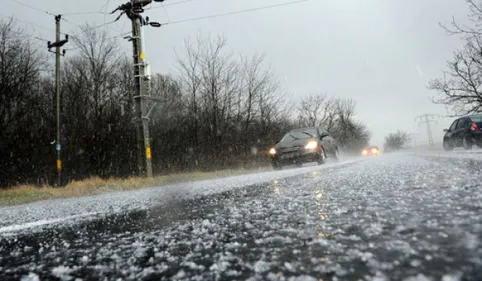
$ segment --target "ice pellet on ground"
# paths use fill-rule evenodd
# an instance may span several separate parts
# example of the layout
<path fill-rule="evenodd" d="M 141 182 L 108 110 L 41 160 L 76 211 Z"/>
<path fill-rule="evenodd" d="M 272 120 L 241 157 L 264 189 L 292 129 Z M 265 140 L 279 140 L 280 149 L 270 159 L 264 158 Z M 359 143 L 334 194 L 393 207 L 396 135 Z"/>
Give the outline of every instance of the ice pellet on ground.
<path fill-rule="evenodd" d="M 112 218 L 106 216 L 92 222 L 87 221 L 77 227 L 47 227 L 41 232 L 32 232 L 32 236 L 0 236 L 0 272 L 21 278 L 33 271 L 48 280 L 73 280 L 78 276 L 86 280 L 102 280 L 106 277 L 126 281 L 157 279 L 161 276 L 168 280 L 206 280 L 219 279 L 286 281 L 291 280 L 349 280 L 384 281 L 393 280 L 416 281 L 460 281 L 460 276 L 452 272 L 462 269 L 467 270 L 467 280 L 482 276 L 481 263 L 478 257 L 482 231 L 480 208 L 482 197 L 480 189 L 481 176 L 465 168 L 453 172 L 454 165 L 440 160 L 433 161 L 413 156 L 388 156 L 351 164 L 343 163 L 334 169 L 328 165 L 306 169 L 301 173 L 289 169 L 274 173 L 294 173 L 294 177 L 285 177 L 277 182 L 264 178 L 252 186 L 246 185 L 246 181 L 230 186 L 208 183 L 195 183 L 164 193 L 164 189 L 143 193 L 157 200 L 155 205 L 138 204 L 139 209 L 119 208 L 127 211 Z M 68 207 L 83 208 L 73 200 Z M 0 218 L 9 216 L 0 212 Z M 113 197 L 122 201 L 123 196 Z"/>
<path fill-rule="evenodd" d="M 255 272 L 260 273 L 262 273 L 268 271 L 270 268 L 270 264 L 264 261 L 260 260 L 254 264 L 254 268 Z"/>
<path fill-rule="evenodd" d="M 419 273 L 419 274 L 415 275 L 417 276 L 412 276 L 404 278 L 403 281 L 433 281 L 433 279 L 431 278 L 426 277 L 424 274 Z"/>
<path fill-rule="evenodd" d="M 315 277 L 307 275 L 303 275 L 295 277 L 291 277 L 287 280 L 292 281 L 318 281 Z"/>
<path fill-rule="evenodd" d="M 63 266 L 59 266 L 52 269 L 52 275 L 62 280 L 63 281 L 70 281 L 72 278 L 70 274 L 71 274 L 72 270 L 71 268 Z"/>
<path fill-rule="evenodd" d="M 40 281 L 39 276 L 36 274 L 31 272 L 27 275 L 22 277 L 21 280 L 22 281 Z"/>
<path fill-rule="evenodd" d="M 441 281 L 460 281 L 462 276 L 462 273 L 458 272 L 456 273 L 452 273 L 443 275 Z"/>

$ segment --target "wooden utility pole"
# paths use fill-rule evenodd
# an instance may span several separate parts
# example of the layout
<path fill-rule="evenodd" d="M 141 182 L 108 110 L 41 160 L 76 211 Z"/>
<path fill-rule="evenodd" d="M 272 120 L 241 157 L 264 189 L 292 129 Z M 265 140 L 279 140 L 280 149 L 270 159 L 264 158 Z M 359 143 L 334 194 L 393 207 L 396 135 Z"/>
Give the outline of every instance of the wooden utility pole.
<path fill-rule="evenodd" d="M 155 27 L 160 27 L 160 23 L 150 22 L 141 15 L 144 11 L 144 7 L 152 3 L 152 0 L 132 0 L 116 8 L 112 13 L 119 11 L 123 11 L 117 19 L 125 13 L 132 23 L 132 36 L 125 38 L 131 40 L 133 44 L 134 78 L 135 80 L 136 95 L 134 97 L 135 102 L 136 124 L 137 154 L 137 162 L 140 175 L 149 177 L 153 177 L 151 154 L 150 138 L 149 127 L 148 106 L 149 97 L 146 90 L 146 82 L 148 79 L 148 73 L 146 73 L 145 53 L 143 43 L 142 25 L 149 25 Z M 164 2 L 159 0 L 155 2 Z"/>
<path fill-rule="evenodd" d="M 56 56 L 55 78 L 56 106 L 56 140 L 55 140 L 57 156 L 56 164 L 57 174 L 57 186 L 62 186 L 62 170 L 61 137 L 62 139 L 61 130 L 61 98 L 60 75 L 60 56 L 65 54 L 65 50 L 63 50 L 62 55 L 60 49 L 64 44 L 68 42 L 68 38 L 67 34 L 64 40 L 60 40 L 60 25 L 61 15 L 55 15 L 56 29 L 56 40 L 54 43 L 48 42 L 48 47 L 50 52 L 53 52 L 49 49 L 56 48 L 55 52 Z"/>

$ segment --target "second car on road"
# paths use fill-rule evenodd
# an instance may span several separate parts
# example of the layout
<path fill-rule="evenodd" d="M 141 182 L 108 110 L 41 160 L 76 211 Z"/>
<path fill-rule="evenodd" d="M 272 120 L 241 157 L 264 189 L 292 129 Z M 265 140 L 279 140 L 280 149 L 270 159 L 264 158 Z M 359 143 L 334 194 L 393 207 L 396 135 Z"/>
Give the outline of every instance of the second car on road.
<path fill-rule="evenodd" d="M 376 146 L 367 146 L 361 151 L 361 155 L 364 156 L 375 156 L 379 155 L 380 151 L 378 147 Z"/>
<path fill-rule="evenodd" d="M 273 147 L 269 151 L 272 163 L 273 169 L 280 169 L 285 165 L 295 164 L 300 165 L 309 162 L 318 162 L 319 164 L 323 164 L 328 156 L 338 159 L 339 153 L 337 145 L 334 139 L 322 126 L 318 127 L 312 127 L 294 130 L 289 132 Z"/>

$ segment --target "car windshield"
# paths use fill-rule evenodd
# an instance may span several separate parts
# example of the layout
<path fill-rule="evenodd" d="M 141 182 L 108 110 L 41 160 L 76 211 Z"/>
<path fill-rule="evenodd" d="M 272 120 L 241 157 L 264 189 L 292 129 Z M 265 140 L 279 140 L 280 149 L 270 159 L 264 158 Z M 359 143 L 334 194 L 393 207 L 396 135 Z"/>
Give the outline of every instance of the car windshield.
<path fill-rule="evenodd" d="M 292 131 L 288 133 L 283 137 L 281 141 L 293 140 L 302 139 L 306 139 L 315 137 L 317 134 L 317 133 L 316 129 L 306 129 L 304 130 L 300 130 Z"/>

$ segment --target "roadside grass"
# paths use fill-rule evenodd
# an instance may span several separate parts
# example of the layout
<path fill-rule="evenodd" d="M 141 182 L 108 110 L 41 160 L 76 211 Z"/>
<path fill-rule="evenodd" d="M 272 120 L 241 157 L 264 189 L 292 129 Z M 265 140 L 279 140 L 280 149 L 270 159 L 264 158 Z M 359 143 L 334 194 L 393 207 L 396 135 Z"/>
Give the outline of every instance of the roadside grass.
<path fill-rule="evenodd" d="M 19 205 L 43 200 L 65 198 L 70 198 L 102 194 L 112 192 L 133 190 L 176 183 L 180 183 L 212 179 L 264 171 L 270 170 L 267 168 L 257 168 L 259 169 L 233 170 L 224 170 L 212 172 L 202 172 L 178 173 L 148 178 L 135 177 L 124 179 L 119 179 L 115 178 L 105 179 L 95 177 L 79 181 L 72 181 L 64 187 L 59 188 L 51 186 L 20 185 L 6 189 L 0 190 L 0 207 Z"/>

